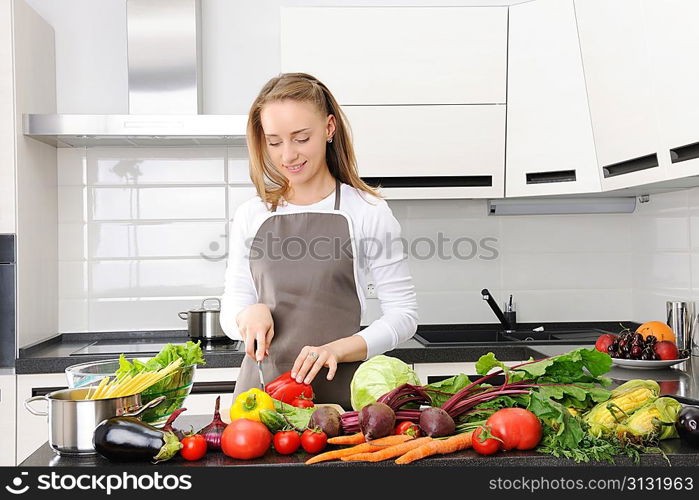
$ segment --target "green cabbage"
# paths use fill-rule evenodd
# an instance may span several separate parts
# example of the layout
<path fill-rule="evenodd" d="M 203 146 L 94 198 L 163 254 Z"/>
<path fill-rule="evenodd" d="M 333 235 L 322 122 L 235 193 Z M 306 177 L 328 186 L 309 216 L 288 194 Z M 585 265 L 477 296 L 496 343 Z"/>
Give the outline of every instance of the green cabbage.
<path fill-rule="evenodd" d="M 382 355 L 378 355 L 362 363 L 355 372 L 351 382 L 351 403 L 354 410 L 359 410 L 365 406 L 374 402 L 380 397 L 397 387 L 406 383 L 417 385 L 421 385 L 419 378 L 410 366 L 399 359 Z"/>

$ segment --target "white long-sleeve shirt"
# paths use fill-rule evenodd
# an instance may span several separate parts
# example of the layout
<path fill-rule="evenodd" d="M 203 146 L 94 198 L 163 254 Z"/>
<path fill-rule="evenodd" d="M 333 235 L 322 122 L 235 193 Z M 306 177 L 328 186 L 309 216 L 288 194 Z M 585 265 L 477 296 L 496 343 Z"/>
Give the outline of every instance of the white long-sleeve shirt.
<path fill-rule="evenodd" d="M 352 223 L 351 231 L 355 250 L 357 290 L 363 315 L 366 308 L 365 289 L 369 270 L 373 277 L 377 296 L 380 302 L 382 315 L 356 334 L 363 337 L 367 345 L 367 359 L 392 349 L 413 336 L 417 328 L 418 318 L 416 293 L 401 240 L 401 229 L 390 208 L 385 201 L 342 183 L 340 210 L 348 215 Z M 236 210 L 229 234 L 229 253 L 225 278 L 225 289 L 222 298 L 220 321 L 224 331 L 231 339 L 242 340 L 235 318 L 242 309 L 258 302 L 258 295 L 252 277 L 249 260 L 250 244 L 264 220 L 271 214 L 260 198 L 257 196 L 244 203 Z M 333 209 L 335 192 L 320 201 L 310 205 L 282 204 L 276 209 L 278 214 L 301 212 L 328 211 Z"/>

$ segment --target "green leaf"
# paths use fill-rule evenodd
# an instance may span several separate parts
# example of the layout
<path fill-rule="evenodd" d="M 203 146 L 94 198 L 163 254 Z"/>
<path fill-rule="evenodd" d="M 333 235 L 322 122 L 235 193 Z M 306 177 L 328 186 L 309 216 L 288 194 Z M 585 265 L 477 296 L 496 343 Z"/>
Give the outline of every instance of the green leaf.
<path fill-rule="evenodd" d="M 485 375 L 491 370 L 496 367 L 501 369 L 506 372 L 509 368 L 507 367 L 495 357 L 494 353 L 490 352 L 485 355 L 481 356 L 476 364 L 476 370 L 479 375 Z"/>
<path fill-rule="evenodd" d="M 456 376 L 436 382 L 424 386 L 431 400 L 432 406 L 441 407 L 451 396 L 470 384 L 472 382 L 466 374 L 460 374 Z"/>

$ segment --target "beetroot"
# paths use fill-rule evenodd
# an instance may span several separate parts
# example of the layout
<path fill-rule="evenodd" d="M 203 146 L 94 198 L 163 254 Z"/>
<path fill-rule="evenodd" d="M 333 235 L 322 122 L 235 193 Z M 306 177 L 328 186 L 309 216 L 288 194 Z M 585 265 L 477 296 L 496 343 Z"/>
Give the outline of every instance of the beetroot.
<path fill-rule="evenodd" d="M 419 420 L 419 426 L 426 435 L 432 437 L 439 437 L 451 435 L 455 432 L 455 423 L 452 417 L 443 409 L 434 407 L 430 407 L 422 411 Z"/>
<path fill-rule="evenodd" d="M 362 408 L 359 413 L 359 421 L 360 429 L 367 441 L 387 436 L 392 434 L 395 424 L 396 417 L 394 411 L 385 403 L 372 403 Z"/>

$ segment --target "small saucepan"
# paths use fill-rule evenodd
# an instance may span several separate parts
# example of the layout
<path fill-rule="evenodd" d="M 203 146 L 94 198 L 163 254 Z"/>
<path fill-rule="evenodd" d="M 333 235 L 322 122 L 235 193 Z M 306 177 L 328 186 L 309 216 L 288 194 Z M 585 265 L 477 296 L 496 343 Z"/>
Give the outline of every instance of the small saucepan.
<path fill-rule="evenodd" d="M 220 315 L 221 303 L 219 298 L 216 297 L 204 298 L 199 308 L 190 310 L 185 312 L 179 312 L 178 315 L 182 320 L 187 320 L 189 336 L 193 339 L 222 339 L 227 337 L 220 324 Z M 214 307 L 207 307 L 207 301 L 215 301 L 217 305 Z"/>
<path fill-rule="evenodd" d="M 25 408 L 35 416 L 47 416 L 49 424 L 49 444 L 52 450 L 60 455 L 90 455 L 96 453 L 93 444 L 93 438 L 94 430 L 99 423 L 108 418 L 116 416 L 129 416 L 138 417 L 145 410 L 156 406 L 166 399 L 163 395 L 142 405 L 140 393 L 135 395 L 94 400 L 85 398 L 91 388 L 79 388 L 58 390 L 43 396 L 35 396 L 28 399 L 24 402 Z M 36 410 L 29 403 L 45 399 L 49 405 L 47 411 Z"/>

